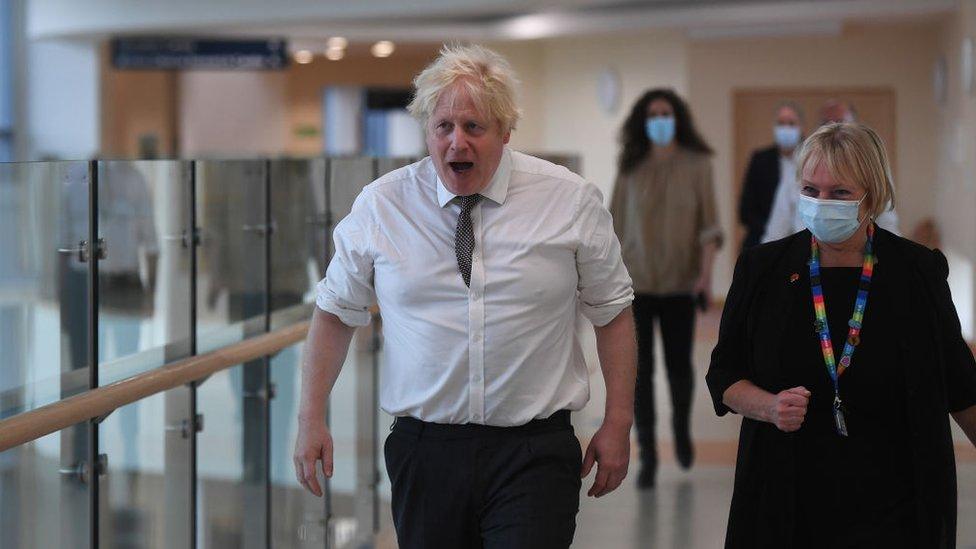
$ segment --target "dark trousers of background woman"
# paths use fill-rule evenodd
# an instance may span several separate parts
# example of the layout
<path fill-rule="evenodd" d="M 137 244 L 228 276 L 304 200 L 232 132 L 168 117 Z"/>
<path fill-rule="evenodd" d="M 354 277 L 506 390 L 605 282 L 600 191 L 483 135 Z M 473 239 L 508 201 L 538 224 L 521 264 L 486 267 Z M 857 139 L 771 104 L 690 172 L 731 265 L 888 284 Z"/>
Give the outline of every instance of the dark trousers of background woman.
<path fill-rule="evenodd" d="M 633 303 L 638 343 L 638 369 L 635 400 L 635 421 L 640 449 L 641 467 L 637 482 L 639 487 L 648 488 L 654 485 L 657 467 L 654 389 L 654 321 L 660 326 L 664 350 L 665 365 L 672 403 L 672 424 L 676 456 L 679 464 L 686 469 L 692 465 L 693 453 L 689 427 L 694 381 L 691 359 L 695 319 L 694 299 L 691 295 L 660 296 L 644 294 L 637 294 Z"/>

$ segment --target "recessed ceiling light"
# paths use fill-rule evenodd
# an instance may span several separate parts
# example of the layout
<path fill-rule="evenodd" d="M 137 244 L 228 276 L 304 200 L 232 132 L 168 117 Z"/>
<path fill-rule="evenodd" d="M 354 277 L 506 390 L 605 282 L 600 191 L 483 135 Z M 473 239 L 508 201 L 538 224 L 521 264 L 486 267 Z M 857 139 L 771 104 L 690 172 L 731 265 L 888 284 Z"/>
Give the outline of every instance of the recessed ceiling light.
<path fill-rule="evenodd" d="M 330 48 L 326 50 L 325 55 L 326 58 L 332 61 L 337 61 L 343 59 L 345 54 L 345 50 L 341 48 Z"/>
<path fill-rule="evenodd" d="M 327 40 L 327 49 L 343 49 L 347 47 L 348 43 L 347 39 L 340 36 L 335 36 L 337 37 L 332 37 Z"/>
<path fill-rule="evenodd" d="M 294 53 L 294 58 L 296 63 L 301 64 L 308 64 L 313 61 L 314 55 L 311 51 L 302 49 L 304 50 L 299 50 Z"/>
<path fill-rule="evenodd" d="M 376 57 L 384 58 L 389 56 L 395 51 L 395 46 L 393 42 L 389 41 L 379 41 L 374 44 L 371 49 L 371 53 Z"/>

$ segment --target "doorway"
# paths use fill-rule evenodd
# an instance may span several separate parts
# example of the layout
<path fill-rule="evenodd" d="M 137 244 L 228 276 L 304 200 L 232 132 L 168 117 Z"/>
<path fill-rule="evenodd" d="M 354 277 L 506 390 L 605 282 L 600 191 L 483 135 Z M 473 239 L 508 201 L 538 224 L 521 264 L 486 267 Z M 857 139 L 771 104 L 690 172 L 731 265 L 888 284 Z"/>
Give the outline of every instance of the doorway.
<path fill-rule="evenodd" d="M 736 212 L 742 189 L 743 180 L 751 155 L 755 150 L 770 146 L 773 142 L 772 130 L 776 108 L 783 102 L 794 102 L 803 110 L 805 135 L 809 135 L 820 124 L 820 108 L 829 100 L 833 99 L 846 102 L 853 106 L 858 120 L 872 127 L 884 140 L 889 156 L 893 177 L 897 183 L 896 138 L 896 97 L 893 89 L 884 87 L 874 88 L 759 88 L 733 90 L 734 152 L 733 156 L 734 192 L 736 199 Z M 744 230 L 736 217 L 735 242 L 738 250 L 744 236 Z"/>

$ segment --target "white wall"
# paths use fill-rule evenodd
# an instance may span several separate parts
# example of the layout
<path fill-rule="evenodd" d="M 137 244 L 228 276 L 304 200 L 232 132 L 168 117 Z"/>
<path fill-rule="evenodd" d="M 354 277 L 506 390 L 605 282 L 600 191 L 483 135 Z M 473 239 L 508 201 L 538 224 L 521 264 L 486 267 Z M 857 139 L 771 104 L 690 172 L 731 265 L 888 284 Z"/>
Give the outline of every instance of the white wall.
<path fill-rule="evenodd" d="M 938 153 L 935 192 L 935 216 L 942 231 L 943 248 L 950 263 L 950 286 L 967 336 L 972 339 L 976 321 L 973 317 L 976 306 L 976 281 L 973 276 L 976 265 L 976 176 L 976 93 L 965 93 L 961 79 L 961 51 L 963 37 L 976 38 L 976 0 L 961 1 L 959 13 L 945 21 L 940 30 L 939 51 L 947 60 L 948 85 L 946 103 L 938 109 L 936 121 L 938 125 L 936 144 Z"/>
<path fill-rule="evenodd" d="M 619 149 L 617 138 L 619 130 L 633 103 L 642 92 L 652 87 L 664 86 L 673 87 L 681 94 L 687 93 L 688 72 L 686 47 L 683 33 L 675 31 L 654 31 L 639 34 L 585 39 L 559 39 L 547 41 L 544 48 L 544 89 L 545 143 L 548 150 L 556 152 L 578 152 L 582 158 L 582 175 L 602 189 L 608 203 L 616 172 L 616 159 Z M 601 110 L 597 97 L 597 76 L 602 67 L 615 67 L 621 76 L 622 90 L 620 106 L 614 114 L 606 114 Z"/>
<path fill-rule="evenodd" d="M 893 151 L 899 170 L 899 211 L 905 232 L 936 210 L 933 186 L 939 166 L 937 109 L 931 89 L 931 69 L 938 50 L 939 21 L 929 21 L 870 26 L 849 26 L 840 36 L 797 36 L 690 41 L 683 32 L 657 30 L 633 35 L 584 37 L 491 45 L 510 60 L 522 80 L 523 123 L 513 137 L 513 146 L 526 150 L 580 153 L 583 175 L 603 189 L 608 200 L 615 174 L 618 130 L 638 94 L 653 86 L 671 86 L 688 99 L 701 132 L 716 151 L 713 161 L 721 220 L 730 242 L 719 256 L 714 279 L 716 294 L 723 295 L 729 284 L 736 251 L 731 238 L 735 233 L 735 179 L 741 175 L 733 173 L 733 90 L 742 87 L 868 87 L 887 86 L 896 90 L 897 150 Z M 601 111 L 596 96 L 597 72 L 611 65 L 621 74 L 623 92 L 620 109 L 610 116 Z M 954 233 L 966 232 L 967 227 L 945 228 Z"/>
<path fill-rule="evenodd" d="M 426 150 L 424 131 L 419 122 L 404 109 L 391 111 L 387 115 L 388 132 L 387 143 L 388 156 L 413 157 L 425 154 Z"/>
<path fill-rule="evenodd" d="M 13 126 L 14 122 L 13 108 L 14 98 L 13 79 L 14 65 L 13 42 L 15 38 L 11 32 L 14 23 L 10 0 L 0 0 L 0 30 L 3 34 L 0 38 L 0 129 L 7 129 Z"/>
<path fill-rule="evenodd" d="M 362 129 L 364 105 L 364 92 L 361 86 L 329 86 L 323 91 L 322 112 L 322 119 L 324 153 L 332 155 L 351 155 L 360 152 L 362 148 Z"/>
<path fill-rule="evenodd" d="M 616 172 L 617 134 L 634 101 L 646 89 L 659 86 L 673 87 L 683 94 L 687 89 L 687 59 L 684 35 L 680 31 L 657 31 L 611 37 L 592 37 L 572 39 L 559 39 L 490 45 L 509 60 L 522 82 L 520 100 L 523 116 L 519 129 L 513 134 L 512 147 L 527 151 L 562 152 L 580 154 L 582 161 L 582 175 L 601 188 L 608 203 Z M 616 112 L 608 114 L 601 110 L 597 96 L 597 75 L 605 67 L 614 67 L 621 76 L 622 89 L 620 106 Z"/>
<path fill-rule="evenodd" d="M 538 41 L 490 43 L 486 45 L 505 57 L 519 77 L 518 103 L 523 115 L 511 137 L 510 146 L 517 150 L 528 152 L 545 151 L 546 147 L 544 132 L 545 128 L 545 112 L 544 103 L 546 92 L 544 81 L 546 68 L 544 60 L 543 42 Z"/>
<path fill-rule="evenodd" d="M 48 41 L 30 41 L 27 45 L 27 88 L 25 96 L 27 107 L 26 128 L 29 159 L 37 159 L 43 156 L 53 156 L 66 159 L 86 159 L 96 154 L 99 146 L 99 50 L 94 42 L 52 40 Z"/>
<path fill-rule="evenodd" d="M 935 215 L 942 231 L 943 248 L 950 267 L 949 283 L 953 299 L 960 317 L 964 334 L 972 341 L 976 329 L 974 315 L 976 308 L 976 186 L 976 92 L 965 94 L 960 76 L 962 41 L 964 37 L 976 38 L 976 0 L 961 0 L 958 13 L 947 19 L 940 28 L 939 52 L 946 56 L 948 71 L 948 91 L 946 104 L 939 108 L 937 117 L 938 127 L 936 142 L 938 153 L 938 168 L 935 189 Z M 955 422 L 951 422 L 955 442 L 965 447 L 968 443 L 966 437 Z"/>
<path fill-rule="evenodd" d="M 908 235 L 919 220 L 934 213 L 933 184 L 938 167 L 936 108 L 932 92 L 931 77 L 939 29 L 936 21 L 926 23 L 874 26 L 850 26 L 839 36 L 807 36 L 718 40 L 691 43 L 689 56 L 690 92 L 691 105 L 701 131 L 716 151 L 714 160 L 716 184 L 723 225 L 728 235 L 734 234 L 736 196 L 734 179 L 742 176 L 733 172 L 734 134 L 732 104 L 733 91 L 737 88 L 778 87 L 868 87 L 887 86 L 895 89 L 897 150 L 889 151 L 896 159 L 898 170 L 896 185 L 901 229 Z M 719 255 L 715 286 L 725 292 L 737 251 L 730 245 Z M 807 113 L 808 123 L 816 120 L 817 113 Z"/>
<path fill-rule="evenodd" d="M 287 140 L 287 120 L 286 76 L 282 72 L 262 71 L 185 71 L 180 76 L 179 131 L 182 157 L 205 156 L 236 156 L 261 155 L 272 156 L 282 154 Z"/>

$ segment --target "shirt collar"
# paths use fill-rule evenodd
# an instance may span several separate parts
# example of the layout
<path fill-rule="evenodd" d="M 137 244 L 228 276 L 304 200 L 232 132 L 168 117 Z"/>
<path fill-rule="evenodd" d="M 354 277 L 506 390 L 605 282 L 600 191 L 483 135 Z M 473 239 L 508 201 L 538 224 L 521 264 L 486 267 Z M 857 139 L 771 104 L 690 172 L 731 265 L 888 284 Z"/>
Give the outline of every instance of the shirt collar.
<path fill-rule="evenodd" d="M 502 156 L 489 184 L 480 194 L 484 197 L 500 205 L 503 204 L 507 196 L 512 170 L 512 163 L 510 149 L 506 146 L 503 150 Z M 443 208 L 446 205 L 457 196 L 446 188 L 440 178 L 435 169 L 434 173 L 437 180 L 437 194 L 439 206 Z"/>

